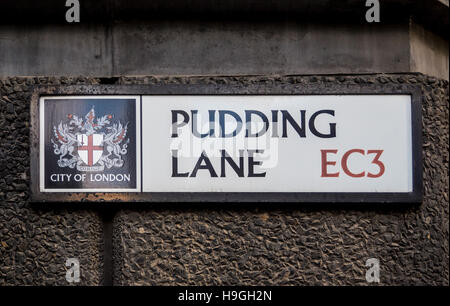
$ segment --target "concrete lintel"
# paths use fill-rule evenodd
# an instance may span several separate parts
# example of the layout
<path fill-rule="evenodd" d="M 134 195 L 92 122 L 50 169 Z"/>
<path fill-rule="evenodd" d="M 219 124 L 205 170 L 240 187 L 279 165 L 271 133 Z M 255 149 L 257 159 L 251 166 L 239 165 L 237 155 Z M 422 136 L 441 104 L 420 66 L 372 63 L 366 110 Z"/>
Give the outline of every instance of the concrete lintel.
<path fill-rule="evenodd" d="M 32 27 L 28 25 L 0 26 L 0 76 L 102 76 L 139 75 L 224 75 L 303 74 L 369 73 L 409 72 L 409 42 L 408 25 L 327 25 L 305 24 L 291 21 L 256 23 L 249 22 L 155 21 L 144 23 L 122 23 L 111 26 L 93 25 L 89 26 L 43 25 Z"/>

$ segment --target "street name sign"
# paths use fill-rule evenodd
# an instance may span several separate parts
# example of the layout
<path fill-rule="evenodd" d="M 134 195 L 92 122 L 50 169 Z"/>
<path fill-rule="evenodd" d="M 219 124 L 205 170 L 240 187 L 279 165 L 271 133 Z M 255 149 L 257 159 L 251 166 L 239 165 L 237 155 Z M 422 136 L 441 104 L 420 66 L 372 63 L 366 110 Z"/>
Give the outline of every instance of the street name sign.
<path fill-rule="evenodd" d="M 114 201 L 219 201 L 248 202 L 275 201 L 298 202 L 417 202 L 421 199 L 420 110 L 419 94 L 415 88 L 407 87 L 374 91 L 368 87 L 363 90 L 348 87 L 322 91 L 318 88 L 301 93 L 277 91 L 273 93 L 245 92 L 231 88 L 227 94 L 215 93 L 213 88 L 197 92 L 184 88 L 167 88 L 167 92 L 135 87 L 98 90 L 101 94 L 85 94 L 86 87 L 72 88 L 62 94 L 46 95 L 46 88 L 38 90 L 32 104 L 32 140 L 37 145 L 32 147 L 32 196 L 37 201 L 109 200 Z"/>

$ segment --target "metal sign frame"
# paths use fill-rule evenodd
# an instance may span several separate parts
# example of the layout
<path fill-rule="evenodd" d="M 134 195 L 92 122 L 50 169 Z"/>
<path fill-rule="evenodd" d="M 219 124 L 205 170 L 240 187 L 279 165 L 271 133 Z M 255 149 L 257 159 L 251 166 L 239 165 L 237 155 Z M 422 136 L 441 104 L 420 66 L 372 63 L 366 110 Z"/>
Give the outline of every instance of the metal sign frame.
<path fill-rule="evenodd" d="M 249 202 L 254 203 L 271 202 L 302 203 L 420 203 L 423 197 L 422 158 L 422 92 L 418 86 L 403 84 L 394 85 L 390 84 L 378 85 L 371 84 L 349 85 L 333 84 L 329 85 L 319 84 L 315 85 L 295 84 L 252 84 L 231 84 L 178 84 L 156 85 L 85 85 L 63 86 L 37 86 L 32 94 L 30 108 L 31 119 L 30 136 L 30 168 L 31 182 L 30 187 L 31 201 L 36 202 L 147 202 Z M 58 95 L 62 97 L 66 96 L 119 95 L 334 95 L 411 95 L 412 169 L 412 192 L 401 193 L 395 192 L 372 193 L 366 192 L 270 192 L 264 193 L 242 192 L 124 192 L 119 193 L 91 192 L 40 192 L 40 117 L 39 102 L 41 97 Z"/>

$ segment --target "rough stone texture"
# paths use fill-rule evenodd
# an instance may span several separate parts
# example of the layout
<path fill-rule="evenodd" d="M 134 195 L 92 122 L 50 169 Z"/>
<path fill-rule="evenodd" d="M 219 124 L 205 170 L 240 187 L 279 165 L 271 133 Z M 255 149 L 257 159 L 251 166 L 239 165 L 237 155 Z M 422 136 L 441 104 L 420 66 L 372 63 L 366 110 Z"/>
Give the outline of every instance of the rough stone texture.
<path fill-rule="evenodd" d="M 449 130 L 448 119 L 449 99 L 448 82 L 419 74 L 385 75 L 254 77 L 150 77 L 109 79 L 32 77 L 28 78 L 0 78 L 0 285 L 27 284 L 65 284 L 66 257 L 78 257 L 81 264 L 81 285 L 99 284 L 102 280 L 102 227 L 99 212 L 95 205 L 87 207 L 81 204 L 42 206 L 29 203 L 28 183 L 29 179 L 29 102 L 32 84 L 91 84 L 115 82 L 119 84 L 212 83 L 216 84 L 253 82 L 263 84 L 278 82 L 307 84 L 312 82 L 358 84 L 412 83 L 422 86 L 424 97 L 423 101 L 424 201 L 421 205 L 335 205 L 301 205 L 282 208 L 278 205 L 231 205 L 227 208 L 218 205 L 160 206 L 141 204 L 117 212 L 114 222 L 114 283 L 118 285 L 138 284 L 161 285 L 232 285 L 365 285 L 365 260 L 371 257 L 379 258 L 381 265 L 381 284 L 411 285 L 432 284 L 449 285 L 449 256 L 448 152 Z"/>
<path fill-rule="evenodd" d="M 423 106 L 424 199 L 422 205 L 314 205 L 283 208 L 279 205 L 236 205 L 226 208 L 222 205 L 184 206 L 171 206 L 166 210 L 163 204 L 153 208 L 128 209 L 118 212 L 114 222 L 115 284 L 126 285 L 365 285 L 366 260 L 372 257 L 379 258 L 381 266 L 381 285 L 449 285 L 449 255 L 448 152 L 449 130 L 448 119 L 449 99 L 448 82 L 418 74 L 395 75 L 258 77 L 140 78 L 120 78 L 119 84 L 212 83 L 218 84 L 255 82 L 269 84 L 277 82 L 306 84 L 314 82 L 355 84 L 386 84 L 411 83 L 420 85 L 424 93 Z"/>
<path fill-rule="evenodd" d="M 90 210 L 60 205 L 48 206 L 47 207 L 29 203 L 29 117 L 29 104 L 33 84 L 83 84 L 95 82 L 96 80 L 77 79 L 27 78 L 0 79 L 0 285 L 69 285 L 65 278 L 67 268 L 65 264 L 67 258 L 79 258 L 81 275 L 79 285 L 93 285 L 101 283 L 102 273 L 102 226 L 97 212 Z"/>

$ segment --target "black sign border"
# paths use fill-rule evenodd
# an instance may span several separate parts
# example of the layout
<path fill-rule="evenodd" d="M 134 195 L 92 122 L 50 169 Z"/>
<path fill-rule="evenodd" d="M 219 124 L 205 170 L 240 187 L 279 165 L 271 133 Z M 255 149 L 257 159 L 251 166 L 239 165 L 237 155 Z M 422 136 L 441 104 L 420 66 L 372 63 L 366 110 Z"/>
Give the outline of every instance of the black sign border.
<path fill-rule="evenodd" d="M 349 85 L 339 84 L 293 84 L 287 83 L 265 84 L 249 84 L 177 84 L 155 85 L 91 85 L 49 86 L 41 85 L 35 87 L 31 98 L 30 111 L 31 118 L 30 135 L 30 175 L 31 179 L 30 192 L 32 202 L 176 202 L 236 202 L 257 203 L 274 202 L 297 203 L 421 203 L 423 198 L 422 149 L 422 92 L 419 86 L 408 84 L 353 84 Z M 39 101 L 41 97 L 58 95 L 62 96 L 105 95 L 333 95 L 383 95 L 387 94 L 410 95 L 412 102 L 411 108 L 412 134 L 413 191 L 406 193 L 398 193 L 304 192 L 270 192 L 264 193 L 242 192 L 160 192 L 150 193 L 138 192 L 111 193 L 73 192 L 40 192 L 39 134 L 40 122 Z"/>

